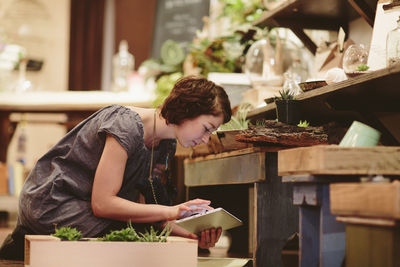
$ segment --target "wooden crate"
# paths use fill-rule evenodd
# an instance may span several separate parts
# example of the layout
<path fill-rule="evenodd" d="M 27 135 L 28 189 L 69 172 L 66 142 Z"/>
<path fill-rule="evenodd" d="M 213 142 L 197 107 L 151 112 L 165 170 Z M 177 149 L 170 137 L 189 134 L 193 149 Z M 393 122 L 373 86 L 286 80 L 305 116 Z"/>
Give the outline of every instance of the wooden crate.
<path fill-rule="evenodd" d="M 339 183 L 330 185 L 330 197 L 331 213 L 340 215 L 363 216 L 396 219 L 400 219 L 400 181 L 395 181 L 391 183 Z"/>
<path fill-rule="evenodd" d="M 400 175 L 400 147 L 387 147 L 383 146 L 369 147 L 341 147 L 337 145 L 320 145 L 316 146 L 296 148 L 278 151 L 278 175 L 282 176 L 286 176 L 302 174 L 321 175 L 367 175 L 371 174 L 392 175 Z"/>
<path fill-rule="evenodd" d="M 138 266 L 142 267 L 153 266 L 167 266 L 171 267 L 182 266 L 194 267 L 197 266 L 197 240 L 190 239 L 179 237 L 168 237 L 167 242 L 163 243 L 135 242 L 111 242 L 89 241 L 62 241 L 58 238 L 52 236 L 42 235 L 25 235 L 25 266 L 30 267 L 72 267 L 86 267 L 90 266 L 97 267 L 105 267 L 116 266 L 120 267 L 129 266 Z"/>
<path fill-rule="evenodd" d="M 400 249 L 400 228 L 397 220 L 385 219 L 373 219 L 362 217 L 358 217 L 338 216 L 336 220 L 346 223 L 346 267 L 383 267 L 396 267 L 400 266 L 400 255 L 398 252 Z"/>

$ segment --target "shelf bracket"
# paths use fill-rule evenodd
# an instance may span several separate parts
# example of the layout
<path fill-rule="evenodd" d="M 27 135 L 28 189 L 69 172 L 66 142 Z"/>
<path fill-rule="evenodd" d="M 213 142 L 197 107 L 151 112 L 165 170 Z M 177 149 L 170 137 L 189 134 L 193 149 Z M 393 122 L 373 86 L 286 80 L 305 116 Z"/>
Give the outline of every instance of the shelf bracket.
<path fill-rule="evenodd" d="M 356 12 L 362 16 L 371 27 L 373 27 L 374 23 L 375 11 L 370 8 L 367 3 L 363 0 L 348 0 L 348 1 L 352 7 L 356 10 Z"/>
<path fill-rule="evenodd" d="M 295 26 L 291 26 L 290 28 L 295 35 L 302 41 L 304 45 L 311 53 L 315 55 L 316 53 L 317 47 L 316 45 L 309 37 L 304 31 L 304 30 L 300 28 Z"/>

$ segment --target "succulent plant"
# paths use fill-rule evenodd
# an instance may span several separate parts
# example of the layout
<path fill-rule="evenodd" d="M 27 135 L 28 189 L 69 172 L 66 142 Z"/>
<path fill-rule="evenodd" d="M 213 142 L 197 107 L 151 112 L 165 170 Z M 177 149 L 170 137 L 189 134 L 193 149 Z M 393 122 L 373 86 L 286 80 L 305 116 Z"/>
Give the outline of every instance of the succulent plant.
<path fill-rule="evenodd" d="M 360 64 L 359 66 L 358 64 L 357 71 L 367 71 L 369 68 L 370 67 L 365 64 Z"/>
<path fill-rule="evenodd" d="M 275 100 L 294 100 L 296 99 L 294 94 L 288 89 L 283 89 L 279 91 L 280 96 L 275 97 Z"/>
<path fill-rule="evenodd" d="M 300 120 L 299 124 L 296 125 L 299 127 L 304 127 L 305 128 L 309 126 L 309 122 L 305 121 L 307 120 L 302 121 Z"/>

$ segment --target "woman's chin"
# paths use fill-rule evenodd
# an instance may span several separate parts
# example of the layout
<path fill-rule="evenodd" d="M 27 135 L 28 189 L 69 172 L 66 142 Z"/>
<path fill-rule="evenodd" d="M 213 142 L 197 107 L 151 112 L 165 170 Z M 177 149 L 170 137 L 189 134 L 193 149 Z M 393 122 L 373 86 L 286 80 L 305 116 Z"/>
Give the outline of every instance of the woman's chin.
<path fill-rule="evenodd" d="M 185 143 L 181 142 L 178 138 L 178 142 L 182 147 L 187 148 L 191 147 L 191 145 L 187 143 Z"/>

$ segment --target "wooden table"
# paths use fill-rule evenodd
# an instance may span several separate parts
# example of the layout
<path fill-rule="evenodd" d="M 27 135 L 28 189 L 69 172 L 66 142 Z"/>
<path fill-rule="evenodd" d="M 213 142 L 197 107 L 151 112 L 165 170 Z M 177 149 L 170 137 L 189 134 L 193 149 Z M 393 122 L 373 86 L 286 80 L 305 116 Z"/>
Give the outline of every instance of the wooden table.
<path fill-rule="evenodd" d="M 71 128 L 83 119 L 99 109 L 105 106 L 112 104 L 131 105 L 141 107 L 147 107 L 151 106 L 151 100 L 146 96 L 135 95 L 127 92 L 122 92 L 118 93 L 102 91 L 61 91 L 57 92 L 37 92 L 15 93 L 0 93 L 0 162 L 6 162 L 7 148 L 14 132 L 16 124 L 10 121 L 10 115 L 14 113 L 62 113 L 67 115 L 67 127 Z"/>
<path fill-rule="evenodd" d="M 232 236 L 231 253 L 240 253 L 244 256 L 250 255 L 254 260 L 256 266 L 270 266 L 276 267 L 283 266 L 282 260 L 285 256 L 286 251 L 281 251 L 291 235 L 298 232 L 298 209 L 292 203 L 292 184 L 283 183 L 277 173 L 277 154 L 276 149 L 254 147 L 240 150 L 184 160 L 184 170 L 185 184 L 188 188 L 187 198 L 201 197 L 212 201 L 211 205 L 215 207 L 223 207 L 244 221 L 244 226 L 233 229 L 229 232 Z"/>
<path fill-rule="evenodd" d="M 346 232 L 344 223 L 336 221 L 336 217 L 331 213 L 330 192 L 330 185 L 338 183 L 358 182 L 361 176 L 381 174 L 386 175 L 400 175 L 400 167 L 398 163 L 400 159 L 400 147 L 365 147 L 361 148 L 341 147 L 334 145 L 322 145 L 320 146 L 297 148 L 280 151 L 278 157 L 278 174 L 282 176 L 283 182 L 293 184 L 293 200 L 295 205 L 299 205 L 300 209 L 299 227 L 300 231 L 300 267 L 306 267 L 321 266 L 319 267 L 341 266 L 345 259 L 346 245 Z"/>

